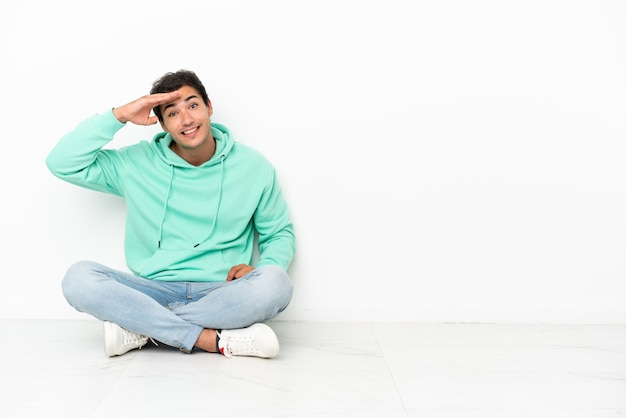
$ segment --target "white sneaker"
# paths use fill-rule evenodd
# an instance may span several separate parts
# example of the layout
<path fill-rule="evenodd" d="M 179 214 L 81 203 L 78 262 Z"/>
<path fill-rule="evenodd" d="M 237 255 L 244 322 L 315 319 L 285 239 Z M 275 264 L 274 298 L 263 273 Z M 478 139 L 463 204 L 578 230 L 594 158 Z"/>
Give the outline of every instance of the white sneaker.
<path fill-rule="evenodd" d="M 276 356 L 279 352 L 279 342 L 273 330 L 267 325 L 260 323 L 256 323 L 246 328 L 227 330 L 223 330 L 217 334 L 220 336 L 218 350 L 228 358 L 235 356 L 252 356 L 264 358 L 271 358 Z"/>
<path fill-rule="evenodd" d="M 129 331 L 112 322 L 104 321 L 103 325 L 104 331 L 104 345 L 105 353 L 110 357 L 124 354 L 131 350 L 143 347 L 148 342 L 149 338 L 134 332 Z"/>

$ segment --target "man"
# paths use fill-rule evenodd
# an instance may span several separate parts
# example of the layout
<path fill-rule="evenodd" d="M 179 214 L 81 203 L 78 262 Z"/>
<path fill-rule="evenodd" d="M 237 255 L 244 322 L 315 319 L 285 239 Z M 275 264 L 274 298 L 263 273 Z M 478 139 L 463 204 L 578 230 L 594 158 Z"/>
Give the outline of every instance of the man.
<path fill-rule="evenodd" d="M 80 261 L 70 267 L 62 282 L 63 294 L 71 306 L 104 322 L 105 354 L 115 356 L 143 346 L 150 338 L 189 353 L 195 348 L 228 356 L 255 356 L 270 359 L 279 353 L 279 344 L 275 334 L 265 322 L 284 310 L 292 298 L 293 285 L 286 271 L 295 253 L 295 237 L 292 223 L 273 167 L 260 153 L 234 140 L 226 126 L 211 122 L 213 109 L 204 86 L 194 72 L 181 70 L 163 76 L 153 84 L 150 94 L 87 119 L 62 138 L 47 157 L 46 164 L 55 176 L 79 186 L 124 197 L 126 205 L 125 257 L 130 272 L 118 271 L 90 261 Z M 102 149 L 126 123 L 151 126 L 158 121 L 163 130 L 151 140 L 116 149 Z M 258 261 L 252 266 L 256 232 L 258 247 Z"/>

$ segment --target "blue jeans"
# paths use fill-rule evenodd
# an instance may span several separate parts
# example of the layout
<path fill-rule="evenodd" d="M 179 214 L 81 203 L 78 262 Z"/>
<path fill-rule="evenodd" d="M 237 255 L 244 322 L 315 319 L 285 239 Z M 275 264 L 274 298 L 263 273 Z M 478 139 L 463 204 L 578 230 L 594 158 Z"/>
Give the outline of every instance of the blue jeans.
<path fill-rule="evenodd" d="M 113 269 L 91 261 L 80 261 L 70 267 L 62 282 L 63 293 L 69 304 L 77 310 L 91 315 L 100 320 L 113 322 L 128 330 L 150 337 L 167 345 L 190 351 L 204 328 L 219 330 L 241 328 L 273 318 L 287 307 L 292 297 L 293 287 L 290 277 L 284 270 L 276 266 L 259 267 L 243 277 L 229 282 L 168 282 L 151 280 Z"/>

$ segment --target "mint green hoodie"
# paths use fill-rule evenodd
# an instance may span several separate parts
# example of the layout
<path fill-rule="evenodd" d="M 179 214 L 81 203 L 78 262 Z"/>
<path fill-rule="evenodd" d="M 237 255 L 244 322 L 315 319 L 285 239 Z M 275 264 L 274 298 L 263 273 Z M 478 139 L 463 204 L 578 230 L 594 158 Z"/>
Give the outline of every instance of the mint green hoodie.
<path fill-rule="evenodd" d="M 127 265 L 134 274 L 150 279 L 166 281 L 224 281 L 230 268 L 238 264 L 253 264 L 254 230 L 258 232 L 258 261 L 255 266 L 276 265 L 286 270 L 295 254 L 295 239 L 292 222 L 272 165 L 257 151 L 232 139 L 229 129 L 214 122 L 211 127 L 216 144 L 216 152 L 212 159 L 198 167 L 189 164 L 170 149 L 171 135 L 162 131 L 152 139 L 118 149 L 102 149 L 124 125 L 115 118 L 111 110 L 85 120 L 60 140 L 47 157 L 46 164 L 54 175 L 72 184 L 123 197 L 126 203 L 125 253 Z"/>

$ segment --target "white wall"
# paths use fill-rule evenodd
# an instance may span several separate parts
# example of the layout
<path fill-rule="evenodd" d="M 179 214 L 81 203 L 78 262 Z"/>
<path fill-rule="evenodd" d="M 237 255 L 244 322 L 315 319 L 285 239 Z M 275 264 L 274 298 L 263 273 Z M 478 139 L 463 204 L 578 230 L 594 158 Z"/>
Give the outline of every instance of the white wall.
<path fill-rule="evenodd" d="M 2 152 L 2 295 L 0 318 L 84 318 L 64 302 L 59 283 L 70 262 L 85 258 L 124 268 L 122 245 L 124 207 L 120 199 L 77 188 L 52 177 L 43 160 L 58 139 L 82 119 L 147 93 L 152 82 L 165 72 L 185 68 L 195 70 L 204 81 L 215 108 L 214 120 L 229 125 L 239 140 L 263 151 L 276 166 L 297 227 L 298 253 L 290 270 L 297 287 L 293 303 L 280 319 L 350 321 L 626 322 L 626 3 L 618 0 L 558 1 L 400 1 L 396 0 L 130 1 L 85 2 L 29 0 L 14 3 L 0 15 Z M 157 129 L 128 126 L 112 145 L 121 145 L 152 137 Z"/>

